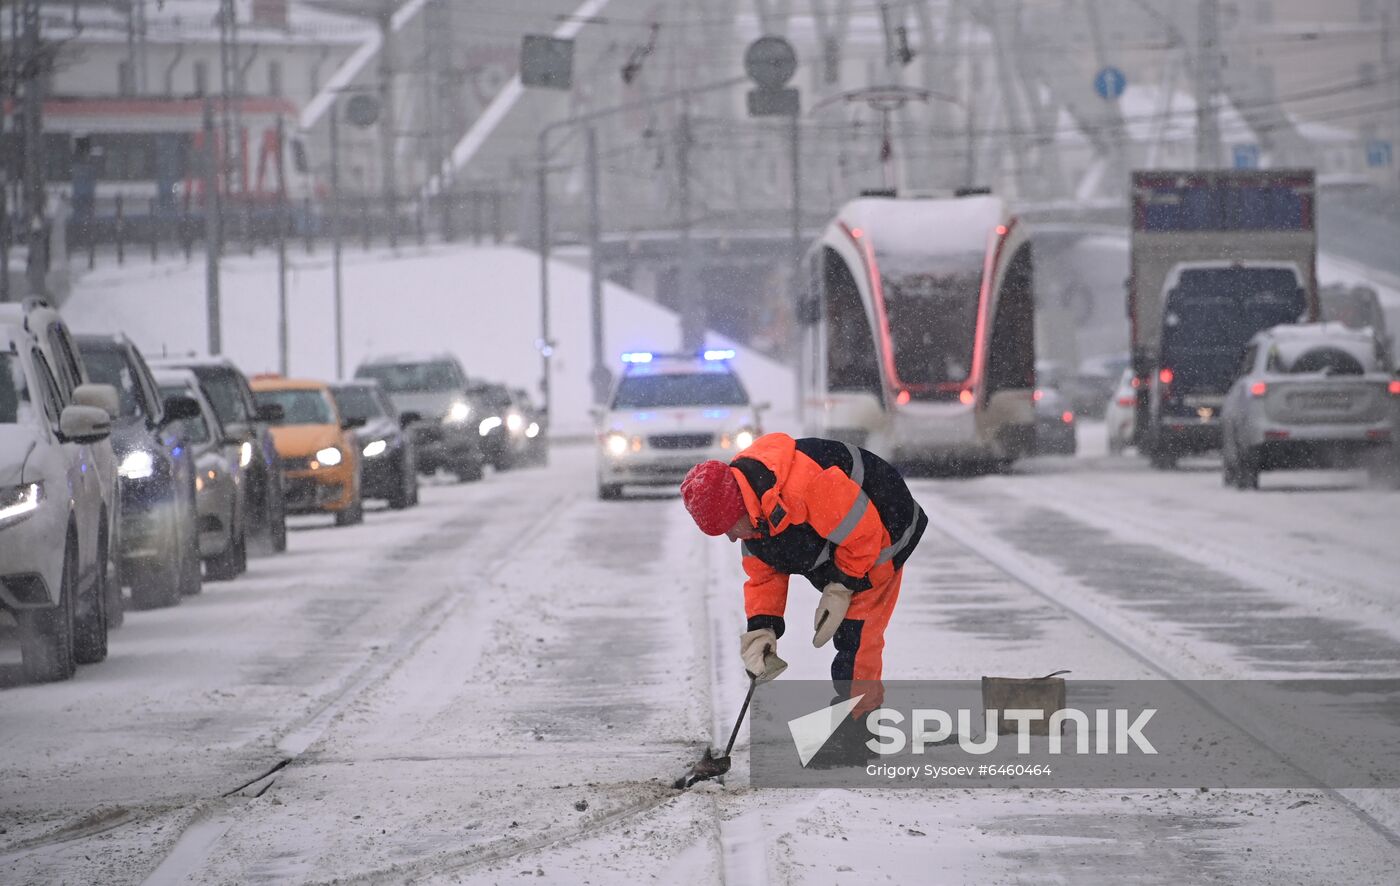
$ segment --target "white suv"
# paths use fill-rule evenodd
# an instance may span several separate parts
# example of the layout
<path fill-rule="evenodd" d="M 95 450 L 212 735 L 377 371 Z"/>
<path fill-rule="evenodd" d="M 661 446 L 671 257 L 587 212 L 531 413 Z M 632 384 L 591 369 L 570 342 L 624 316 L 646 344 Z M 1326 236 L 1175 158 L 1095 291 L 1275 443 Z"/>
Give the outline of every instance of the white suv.
<path fill-rule="evenodd" d="M 730 364 L 734 351 L 711 349 L 697 355 L 638 352 L 623 354 L 624 370 L 606 407 L 594 412 L 598 420 L 597 486 L 599 499 L 618 499 L 625 485 L 675 486 L 696 463 L 710 459 L 730 460 L 762 433 L 761 414 L 768 404 L 753 404 Z"/>
<path fill-rule="evenodd" d="M 110 518 L 102 478 L 93 454 L 110 432 L 111 416 L 105 409 L 66 401 L 58 375 L 36 334 L 0 315 L 0 606 L 14 615 L 20 626 L 24 674 L 32 681 L 61 680 L 72 675 L 75 664 L 99 661 L 106 656 L 105 580 Z M 115 398 L 115 392 L 95 385 L 90 394 Z"/>

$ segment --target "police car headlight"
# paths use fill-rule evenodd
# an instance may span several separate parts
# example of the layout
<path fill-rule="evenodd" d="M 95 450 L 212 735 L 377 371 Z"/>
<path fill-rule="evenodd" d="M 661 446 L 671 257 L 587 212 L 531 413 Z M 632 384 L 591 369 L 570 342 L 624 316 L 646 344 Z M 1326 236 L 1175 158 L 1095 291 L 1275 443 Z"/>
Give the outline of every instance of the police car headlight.
<path fill-rule="evenodd" d="M 621 456 L 628 450 L 628 440 L 626 436 L 617 432 L 612 432 L 607 435 L 605 442 L 606 447 L 609 453 L 614 456 Z"/>
<path fill-rule="evenodd" d="M 367 458 L 372 458 L 380 455 L 386 451 L 387 447 L 387 442 L 381 439 L 372 441 L 365 446 L 362 452 L 363 456 Z"/>
<path fill-rule="evenodd" d="M 138 449 L 129 453 L 123 458 L 118 467 L 118 475 L 127 479 L 137 480 L 151 477 L 155 470 L 155 461 L 151 453 L 145 450 Z"/>
<path fill-rule="evenodd" d="M 464 423 L 471 417 L 471 408 L 469 404 L 463 401 L 456 401 L 451 404 L 443 419 L 443 423 L 450 424 L 457 424 Z"/>
<path fill-rule="evenodd" d="M 751 446 L 755 439 L 755 435 L 753 431 L 748 429 L 741 429 L 733 436 L 734 445 L 737 450 L 743 450 Z"/>
<path fill-rule="evenodd" d="M 339 448 L 335 447 L 327 447 L 320 450 L 316 453 L 316 460 L 322 467 L 333 467 L 341 463 L 343 456 Z"/>

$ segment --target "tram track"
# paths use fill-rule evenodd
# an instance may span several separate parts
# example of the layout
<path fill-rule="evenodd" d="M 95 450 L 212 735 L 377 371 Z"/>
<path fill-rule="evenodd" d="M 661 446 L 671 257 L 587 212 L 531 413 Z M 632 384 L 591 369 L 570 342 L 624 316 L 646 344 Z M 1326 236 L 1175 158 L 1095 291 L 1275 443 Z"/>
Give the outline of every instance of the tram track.
<path fill-rule="evenodd" d="M 978 532 L 975 511 L 952 497 L 920 491 L 933 528 L 1046 602 L 1089 628 L 1145 667 L 1169 681 L 1178 683 L 1194 679 L 1243 679 L 1248 676 L 1169 635 L 1168 630 L 1148 628 L 1132 615 L 1061 575 L 1049 564 L 988 532 Z M 1400 809 L 1388 793 L 1317 787 L 1322 792 L 1393 847 L 1400 849 Z M 1281 752 L 1248 722 L 1234 717 L 1187 689 L 1186 691 L 1223 720 L 1274 754 Z"/>

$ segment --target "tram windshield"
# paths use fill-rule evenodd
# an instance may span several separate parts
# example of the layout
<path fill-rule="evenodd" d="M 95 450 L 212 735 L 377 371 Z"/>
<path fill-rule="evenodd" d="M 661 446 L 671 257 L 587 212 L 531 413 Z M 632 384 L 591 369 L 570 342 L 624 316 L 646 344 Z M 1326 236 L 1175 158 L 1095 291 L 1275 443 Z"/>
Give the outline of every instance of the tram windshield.
<path fill-rule="evenodd" d="M 971 374 L 984 255 L 978 253 L 934 255 L 922 254 L 884 254 L 876 253 L 897 374 L 901 383 L 915 389 L 965 381 Z"/>

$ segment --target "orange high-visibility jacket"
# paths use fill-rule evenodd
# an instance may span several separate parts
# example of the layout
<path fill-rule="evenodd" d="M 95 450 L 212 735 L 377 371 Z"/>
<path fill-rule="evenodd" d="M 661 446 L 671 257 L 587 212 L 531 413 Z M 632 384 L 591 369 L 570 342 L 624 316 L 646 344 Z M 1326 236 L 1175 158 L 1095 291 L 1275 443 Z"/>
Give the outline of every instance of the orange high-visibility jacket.
<path fill-rule="evenodd" d="M 877 456 L 854 445 L 818 438 L 795 438 L 776 433 L 762 436 L 730 462 L 750 516 L 762 534 L 743 543 L 743 564 L 746 574 L 745 601 L 750 630 L 771 626 L 781 636 L 790 574 L 803 574 L 818 590 L 835 581 L 857 592 L 871 588 L 871 572 L 888 568 L 891 574 L 901 568 L 916 546 L 928 522 L 897 469 Z"/>

